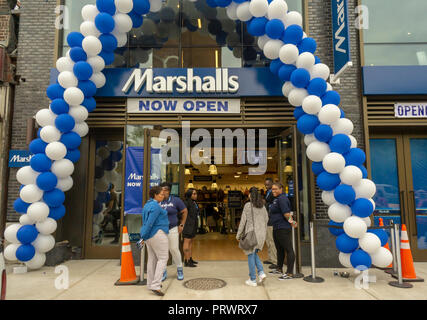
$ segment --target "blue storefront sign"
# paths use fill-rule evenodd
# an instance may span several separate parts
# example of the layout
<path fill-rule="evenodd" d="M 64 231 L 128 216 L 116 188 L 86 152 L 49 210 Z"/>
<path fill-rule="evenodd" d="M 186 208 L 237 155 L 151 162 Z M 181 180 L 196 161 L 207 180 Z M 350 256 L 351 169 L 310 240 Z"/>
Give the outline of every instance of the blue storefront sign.
<path fill-rule="evenodd" d="M 332 0 L 332 16 L 333 38 L 334 69 L 334 79 L 337 80 L 348 67 L 352 66 L 351 58 L 350 45 L 349 23 L 348 6 L 348 0 Z"/>
<path fill-rule="evenodd" d="M 30 164 L 30 160 L 32 156 L 32 155 L 29 151 L 25 150 L 10 150 L 9 155 L 9 159 L 8 166 L 11 167 L 22 167 L 26 166 Z"/>

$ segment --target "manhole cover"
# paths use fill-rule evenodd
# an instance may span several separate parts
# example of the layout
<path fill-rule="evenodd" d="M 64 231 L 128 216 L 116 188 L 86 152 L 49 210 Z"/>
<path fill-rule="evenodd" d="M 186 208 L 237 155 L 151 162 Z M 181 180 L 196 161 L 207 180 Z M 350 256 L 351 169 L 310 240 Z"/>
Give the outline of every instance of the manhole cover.
<path fill-rule="evenodd" d="M 220 279 L 210 278 L 198 278 L 196 279 L 189 280 L 185 282 L 184 281 L 184 286 L 187 288 L 195 290 L 211 290 L 221 288 L 226 286 L 226 282 Z"/>

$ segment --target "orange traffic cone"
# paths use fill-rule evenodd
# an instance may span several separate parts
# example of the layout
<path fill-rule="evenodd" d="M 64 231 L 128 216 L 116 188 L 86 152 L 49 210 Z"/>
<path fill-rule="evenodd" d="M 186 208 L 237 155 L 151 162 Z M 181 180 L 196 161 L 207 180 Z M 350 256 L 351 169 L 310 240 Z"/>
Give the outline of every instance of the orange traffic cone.
<path fill-rule="evenodd" d="M 384 226 L 383 219 L 384 218 L 379 218 L 379 226 Z M 389 246 L 388 241 L 384 246 L 384 248 L 389 249 L 387 250 L 391 251 Z M 392 269 L 393 265 L 392 267 L 392 262 L 390 265 L 385 268 L 384 269 L 384 270 L 391 269 Z"/>
<path fill-rule="evenodd" d="M 422 282 L 425 280 L 421 278 L 417 278 L 413 262 L 412 254 L 410 248 L 409 239 L 407 233 L 406 225 L 402 223 L 400 252 L 401 258 L 402 277 L 403 281 L 410 282 Z M 397 277 L 394 274 L 393 277 Z"/>
<path fill-rule="evenodd" d="M 122 244 L 121 263 L 121 275 L 119 280 L 114 285 L 132 285 L 138 283 L 138 280 L 136 275 L 135 268 L 133 260 L 131 247 L 128 233 L 126 225 L 123 228 Z"/>

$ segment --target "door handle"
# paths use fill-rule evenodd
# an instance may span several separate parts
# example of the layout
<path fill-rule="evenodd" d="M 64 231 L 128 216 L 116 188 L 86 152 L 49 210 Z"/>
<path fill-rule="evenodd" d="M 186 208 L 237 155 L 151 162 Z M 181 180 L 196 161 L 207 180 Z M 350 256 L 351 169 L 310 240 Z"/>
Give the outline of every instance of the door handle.
<path fill-rule="evenodd" d="M 412 201 L 412 205 L 414 220 L 414 224 L 415 224 L 412 229 L 412 236 L 415 237 L 417 236 L 416 227 L 417 227 L 416 216 L 416 205 L 415 194 L 413 190 L 412 190 L 408 192 L 410 193 L 408 194 L 412 194 L 412 198 L 411 196 Z"/>
<path fill-rule="evenodd" d="M 405 217 L 406 212 L 405 195 L 405 191 L 401 191 L 400 193 L 401 209 L 401 224 L 406 224 L 406 215 Z"/>

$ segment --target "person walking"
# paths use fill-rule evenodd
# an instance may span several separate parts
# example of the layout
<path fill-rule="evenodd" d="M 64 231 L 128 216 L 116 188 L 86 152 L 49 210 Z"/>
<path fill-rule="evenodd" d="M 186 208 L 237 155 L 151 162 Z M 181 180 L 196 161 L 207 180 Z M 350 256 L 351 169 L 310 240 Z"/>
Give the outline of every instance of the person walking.
<path fill-rule="evenodd" d="M 162 276 L 167 264 L 168 258 L 168 244 L 169 222 L 167 211 L 161 208 L 159 204 L 164 198 L 161 187 L 156 186 L 156 187 L 151 188 L 149 193 L 150 199 L 145 205 L 142 211 L 142 226 L 140 232 L 141 237 L 140 246 L 145 242 L 147 246 L 148 257 L 147 266 L 147 288 L 151 290 L 158 296 L 162 296 L 165 294 L 159 289 L 161 288 Z"/>
<path fill-rule="evenodd" d="M 268 260 L 264 261 L 265 264 L 270 264 L 269 269 L 277 269 L 277 250 L 274 243 L 273 234 L 273 228 L 270 215 L 269 208 L 273 201 L 274 197 L 271 189 L 272 189 L 273 182 L 272 178 L 266 178 L 264 184 L 266 189 L 266 193 L 264 198 L 265 206 L 269 216 L 269 219 L 267 228 L 266 243 L 268 250 Z"/>
<path fill-rule="evenodd" d="M 171 190 L 171 184 L 166 182 L 165 182 L 160 185 L 164 194 L 164 200 L 160 204 L 162 208 L 166 210 L 168 214 L 169 224 L 169 233 L 168 237 L 169 241 L 169 250 L 172 256 L 173 261 L 177 268 L 177 280 L 184 280 L 182 257 L 179 248 L 179 237 L 183 230 L 187 217 L 187 209 L 185 205 L 181 199 L 170 194 Z M 165 270 L 163 277 L 163 282 L 167 277 L 167 270 Z"/>
<path fill-rule="evenodd" d="M 185 194 L 185 198 L 184 203 L 187 208 L 188 213 L 186 221 L 182 233 L 184 241 L 183 243 L 184 259 L 184 267 L 196 267 L 198 262 L 193 260 L 192 255 L 192 248 L 193 240 L 196 235 L 198 228 L 198 218 L 200 213 L 198 204 L 196 202 L 198 194 L 196 189 L 190 187 Z"/>
<path fill-rule="evenodd" d="M 295 259 L 295 255 L 292 244 L 292 227 L 296 228 L 297 224 L 293 219 L 291 213 L 291 204 L 285 193 L 283 193 L 283 185 L 277 182 L 272 185 L 272 192 L 275 198 L 273 202 L 270 206 L 271 221 L 273 226 L 273 237 L 277 251 L 277 268 L 269 273 L 272 274 L 281 274 L 278 280 L 287 280 L 293 278 L 293 270 Z M 287 257 L 287 269 L 286 273 L 283 273 L 283 268 L 285 253 Z"/>
<path fill-rule="evenodd" d="M 259 191 L 256 187 L 252 187 L 249 191 L 249 202 L 246 203 L 243 210 L 237 234 L 235 239 L 240 240 L 242 236 L 253 230 L 255 231 L 256 240 L 257 243 L 254 248 L 247 250 L 243 249 L 244 253 L 248 256 L 249 276 L 250 277 L 245 283 L 250 286 L 257 286 L 256 275 L 256 268 L 258 272 L 258 282 L 261 283 L 265 280 L 266 276 L 265 272 L 264 272 L 262 263 L 258 255 L 258 252 L 263 249 L 264 244 L 266 237 L 268 217 L 267 211 L 264 205 L 263 200 Z M 239 247 L 241 247 L 241 243 L 239 243 Z"/>

